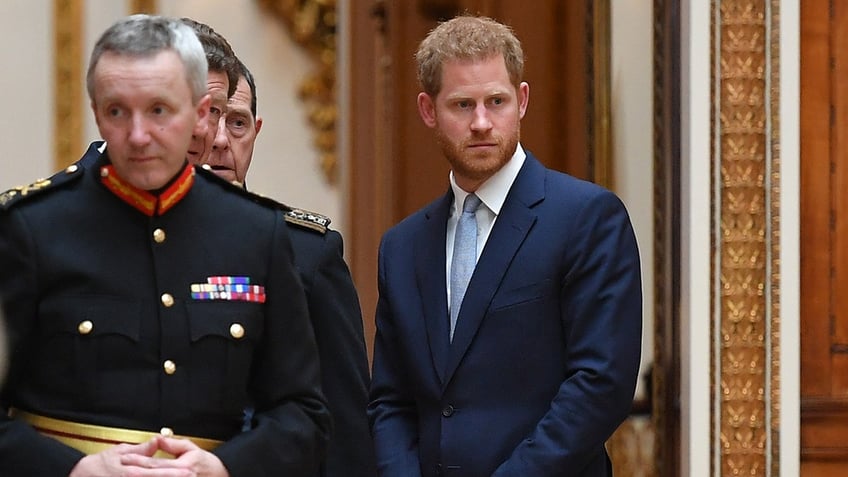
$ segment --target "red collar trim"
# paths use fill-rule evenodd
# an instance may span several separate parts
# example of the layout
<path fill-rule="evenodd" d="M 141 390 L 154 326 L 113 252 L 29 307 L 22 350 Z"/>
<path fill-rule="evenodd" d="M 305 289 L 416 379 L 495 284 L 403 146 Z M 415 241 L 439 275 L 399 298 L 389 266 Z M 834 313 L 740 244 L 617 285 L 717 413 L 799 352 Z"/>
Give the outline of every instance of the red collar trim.
<path fill-rule="evenodd" d="M 192 165 L 187 164 L 177 178 L 172 182 L 170 186 L 157 196 L 146 191 L 137 188 L 127 182 L 116 173 L 112 164 L 101 166 L 101 181 L 108 189 L 122 200 L 148 216 L 163 215 L 181 200 L 193 186 L 195 170 Z"/>

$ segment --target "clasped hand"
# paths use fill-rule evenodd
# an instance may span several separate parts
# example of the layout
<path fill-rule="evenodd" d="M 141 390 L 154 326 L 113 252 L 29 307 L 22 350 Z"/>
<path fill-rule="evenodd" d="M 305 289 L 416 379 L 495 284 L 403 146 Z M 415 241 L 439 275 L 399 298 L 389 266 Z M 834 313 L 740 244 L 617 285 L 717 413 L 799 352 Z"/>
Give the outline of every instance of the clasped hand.
<path fill-rule="evenodd" d="M 189 440 L 157 436 L 149 441 L 139 444 L 120 444 L 96 454 L 89 455 L 80 460 L 68 477 L 229 477 L 229 473 L 217 456 L 200 448 Z M 175 457 L 172 458 L 153 457 L 160 450 Z"/>

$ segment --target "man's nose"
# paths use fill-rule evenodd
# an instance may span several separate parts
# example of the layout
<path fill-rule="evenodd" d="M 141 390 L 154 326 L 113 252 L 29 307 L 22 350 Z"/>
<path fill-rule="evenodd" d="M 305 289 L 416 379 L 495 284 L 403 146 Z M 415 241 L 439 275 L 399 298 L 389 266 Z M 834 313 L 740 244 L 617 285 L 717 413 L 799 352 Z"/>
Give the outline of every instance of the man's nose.
<path fill-rule="evenodd" d="M 492 124 L 489 111 L 485 104 L 481 103 L 475 107 L 472 120 L 471 127 L 472 130 L 479 131 L 487 130 L 492 128 Z"/>
<path fill-rule="evenodd" d="M 226 132 L 226 116 L 222 116 L 219 120 L 218 123 L 215 136 L 212 144 L 213 150 L 227 150 L 229 146 L 229 140 L 228 136 Z"/>

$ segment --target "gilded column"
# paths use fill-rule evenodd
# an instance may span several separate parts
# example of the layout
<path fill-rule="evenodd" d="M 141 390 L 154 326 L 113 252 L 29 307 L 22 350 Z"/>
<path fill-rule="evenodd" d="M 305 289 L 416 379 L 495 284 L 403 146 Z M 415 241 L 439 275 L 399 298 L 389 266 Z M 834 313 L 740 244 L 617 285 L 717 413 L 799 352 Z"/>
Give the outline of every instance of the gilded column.
<path fill-rule="evenodd" d="M 779 177 L 778 92 L 779 75 L 778 24 L 778 0 L 713 0 L 713 46 L 712 189 L 713 301 L 713 379 L 712 383 L 713 475 L 778 476 L 779 472 L 778 422 L 779 396 L 779 227 L 778 181 Z"/>

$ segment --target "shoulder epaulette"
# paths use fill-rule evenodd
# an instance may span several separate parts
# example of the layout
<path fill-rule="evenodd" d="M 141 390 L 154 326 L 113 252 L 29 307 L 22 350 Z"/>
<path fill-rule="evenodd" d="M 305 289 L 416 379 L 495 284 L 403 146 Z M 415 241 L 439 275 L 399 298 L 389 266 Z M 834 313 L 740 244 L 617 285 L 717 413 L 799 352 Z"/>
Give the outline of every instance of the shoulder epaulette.
<path fill-rule="evenodd" d="M 54 189 L 62 185 L 70 183 L 76 179 L 82 177 L 81 171 L 84 169 L 77 164 L 72 164 L 62 171 L 59 172 L 47 179 L 40 179 L 28 185 L 15 187 L 0 194 L 0 209 L 6 210 L 27 198 L 37 196 L 45 191 Z"/>
<path fill-rule="evenodd" d="M 329 217 L 313 212 L 297 208 L 291 208 L 285 215 L 285 220 L 291 224 L 311 229 L 319 232 L 325 235 L 331 221 Z"/>
<path fill-rule="evenodd" d="M 269 207 L 287 212 L 291 210 L 291 208 L 275 199 L 247 190 L 243 184 L 234 181 L 230 182 L 214 173 L 209 165 L 205 164 L 196 168 L 197 172 L 229 190 L 229 191 L 234 192 L 255 202 Z"/>

